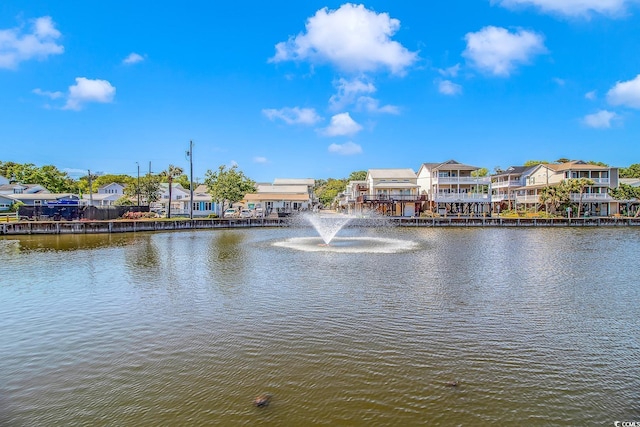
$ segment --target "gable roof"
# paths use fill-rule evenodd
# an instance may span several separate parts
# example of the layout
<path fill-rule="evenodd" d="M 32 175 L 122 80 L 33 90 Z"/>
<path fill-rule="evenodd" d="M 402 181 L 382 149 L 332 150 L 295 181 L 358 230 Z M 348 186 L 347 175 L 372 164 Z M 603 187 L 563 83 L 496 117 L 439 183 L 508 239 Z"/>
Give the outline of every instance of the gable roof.
<path fill-rule="evenodd" d="M 417 177 L 413 169 L 407 168 L 391 168 L 387 169 L 369 169 L 368 171 L 367 178 L 371 177 L 373 179 L 416 179 Z"/>
<path fill-rule="evenodd" d="M 481 168 L 474 166 L 461 163 L 452 159 L 445 162 L 439 163 L 423 163 L 419 169 L 425 168 L 429 169 L 448 170 L 477 170 Z"/>

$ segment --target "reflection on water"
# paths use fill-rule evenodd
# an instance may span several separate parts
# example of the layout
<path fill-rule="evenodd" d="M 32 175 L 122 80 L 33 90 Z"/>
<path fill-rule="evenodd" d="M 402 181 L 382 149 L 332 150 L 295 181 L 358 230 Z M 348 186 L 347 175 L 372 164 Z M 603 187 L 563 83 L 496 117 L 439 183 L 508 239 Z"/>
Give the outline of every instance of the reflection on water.
<path fill-rule="evenodd" d="M 640 231 L 632 229 L 350 229 L 340 231 L 336 246 L 350 247 L 361 238 L 379 241 L 386 239 L 414 244 L 413 249 L 388 253 L 310 252 L 275 245 L 284 242 L 304 242 L 311 236 L 306 229 L 224 230 L 111 236 L 34 236 L 0 239 L 0 327 L 0 425 L 312 425 L 611 425 L 615 420 L 640 420 L 640 322 L 633 304 L 639 300 L 637 257 Z M 268 408 L 254 408 L 252 398 L 266 391 L 274 396 Z"/>

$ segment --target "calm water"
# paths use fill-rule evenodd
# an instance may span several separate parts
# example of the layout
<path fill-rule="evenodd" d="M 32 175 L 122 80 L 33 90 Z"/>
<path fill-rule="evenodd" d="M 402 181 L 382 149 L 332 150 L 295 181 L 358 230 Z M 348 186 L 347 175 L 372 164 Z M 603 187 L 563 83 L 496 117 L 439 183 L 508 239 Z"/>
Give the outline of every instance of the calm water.
<path fill-rule="evenodd" d="M 394 253 L 308 252 L 281 244 L 291 238 L 315 237 L 312 228 L 185 232 L 102 236 L 25 236 L 0 239 L 0 425 L 18 426 L 117 425 L 507 425 L 613 425 L 614 421 L 640 421 L 640 264 L 640 230 L 630 228 L 600 229 L 343 229 L 336 247 L 349 246 L 351 237 L 384 238 L 412 243 Z M 267 408 L 254 408 L 252 398 L 266 391 L 274 396 Z"/>

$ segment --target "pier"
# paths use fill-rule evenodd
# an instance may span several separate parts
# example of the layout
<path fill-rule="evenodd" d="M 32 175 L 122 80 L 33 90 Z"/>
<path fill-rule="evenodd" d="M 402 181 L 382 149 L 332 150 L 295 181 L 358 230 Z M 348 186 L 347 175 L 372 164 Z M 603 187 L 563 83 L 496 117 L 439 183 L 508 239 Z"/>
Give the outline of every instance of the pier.
<path fill-rule="evenodd" d="M 0 223 L 0 235 L 70 234 L 86 234 L 165 231 L 200 229 L 230 229 L 241 228 L 286 227 L 291 226 L 291 220 L 286 218 L 266 218 L 262 219 L 182 219 L 171 221 L 162 220 L 98 221 L 25 221 Z M 368 227 L 389 226 L 412 227 L 603 227 L 617 227 L 640 226 L 640 218 L 597 217 L 585 218 L 530 218 L 472 217 L 406 218 L 385 217 L 381 218 L 353 218 L 347 227 Z"/>

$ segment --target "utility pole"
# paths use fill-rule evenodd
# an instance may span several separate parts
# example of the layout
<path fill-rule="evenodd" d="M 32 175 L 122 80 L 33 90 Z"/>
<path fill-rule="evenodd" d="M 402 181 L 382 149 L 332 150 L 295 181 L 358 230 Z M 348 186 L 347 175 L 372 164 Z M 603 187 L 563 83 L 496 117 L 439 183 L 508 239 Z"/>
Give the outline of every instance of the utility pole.
<path fill-rule="evenodd" d="M 140 198 L 141 194 L 140 183 L 140 167 L 139 162 L 136 162 L 137 166 L 137 204 L 139 208 L 141 203 Z"/>
<path fill-rule="evenodd" d="M 89 200 L 90 206 L 93 206 L 92 189 L 92 178 L 90 170 L 88 170 L 88 175 L 89 193 Z"/>
<path fill-rule="evenodd" d="M 193 143 L 191 139 L 190 141 L 190 145 L 189 150 L 187 153 L 188 157 L 189 155 L 190 163 L 190 219 L 193 220 L 193 202 L 194 204 L 193 197 Z"/>

